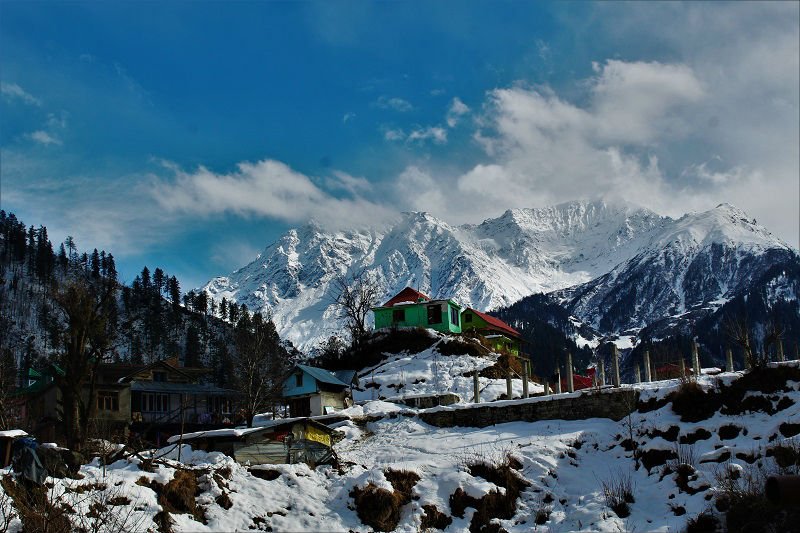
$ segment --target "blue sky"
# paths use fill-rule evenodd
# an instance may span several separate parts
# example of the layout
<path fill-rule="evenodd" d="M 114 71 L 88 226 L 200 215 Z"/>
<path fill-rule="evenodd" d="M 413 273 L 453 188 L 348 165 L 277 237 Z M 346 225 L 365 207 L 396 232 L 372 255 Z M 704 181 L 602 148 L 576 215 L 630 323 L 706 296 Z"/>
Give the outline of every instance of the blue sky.
<path fill-rule="evenodd" d="M 327 227 L 382 223 L 402 210 L 427 210 L 451 223 L 477 222 L 513 207 L 534 207 L 577 198 L 620 197 L 670 215 L 709 208 L 725 200 L 740 206 L 793 246 L 798 246 L 799 195 L 798 4 L 446 2 L 213 3 L 7 2 L 0 3 L 0 151 L 0 203 L 29 224 L 46 224 L 54 241 L 74 234 L 80 247 L 103 247 L 115 254 L 124 277 L 130 281 L 145 263 L 178 275 L 187 289 L 242 265 L 288 228 L 314 218 Z"/>

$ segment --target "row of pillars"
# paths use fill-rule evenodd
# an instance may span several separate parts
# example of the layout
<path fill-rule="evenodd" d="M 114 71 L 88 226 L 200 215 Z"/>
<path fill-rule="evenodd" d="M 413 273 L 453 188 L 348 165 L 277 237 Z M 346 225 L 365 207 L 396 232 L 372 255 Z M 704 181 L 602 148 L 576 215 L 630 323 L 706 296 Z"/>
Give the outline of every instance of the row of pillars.
<path fill-rule="evenodd" d="M 616 345 L 612 345 L 612 385 L 618 388 L 621 384 L 619 362 L 619 354 Z M 657 381 L 656 372 L 651 363 L 650 354 L 646 349 L 644 353 L 644 382 Z M 521 359 L 523 370 L 522 378 L 523 384 L 523 398 L 529 398 L 529 386 L 530 362 L 525 359 Z M 572 355 L 568 352 L 566 357 L 567 385 L 567 392 L 574 392 L 574 380 L 572 360 Z M 544 385 L 544 392 L 546 396 L 554 392 L 558 394 L 562 394 L 561 375 L 561 367 L 556 370 L 557 377 L 554 389 L 550 389 L 550 384 L 545 380 Z M 692 341 L 692 368 L 694 376 L 699 376 L 701 372 L 697 342 Z M 473 403 L 480 403 L 480 390 L 478 372 L 476 369 L 473 374 Z M 604 386 L 606 382 L 604 363 L 601 359 L 598 364 L 596 377 L 598 386 Z M 733 355 L 732 351 L 729 347 L 726 351 L 726 372 L 734 372 Z M 509 400 L 513 397 L 511 370 L 508 370 L 506 376 L 506 396 Z M 778 362 L 785 362 L 785 357 L 782 342 L 778 340 L 776 352 Z M 638 363 L 634 369 L 636 383 L 642 382 L 642 377 Z M 684 358 L 679 359 L 680 374 L 685 377 L 686 369 Z"/>

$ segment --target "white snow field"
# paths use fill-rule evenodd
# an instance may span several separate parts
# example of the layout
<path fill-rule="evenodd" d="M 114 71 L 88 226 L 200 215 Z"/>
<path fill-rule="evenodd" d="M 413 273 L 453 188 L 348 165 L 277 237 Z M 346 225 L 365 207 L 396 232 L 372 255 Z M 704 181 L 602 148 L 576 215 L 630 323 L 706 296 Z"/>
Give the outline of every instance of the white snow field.
<path fill-rule="evenodd" d="M 475 510 L 467 506 L 462 517 L 452 515 L 450 496 L 459 488 L 477 499 L 493 490 L 506 491 L 467 469 L 476 462 L 500 463 L 510 456 L 519 461 L 519 474 L 531 484 L 521 492 L 513 517 L 496 522 L 507 532 L 552 531 L 679 531 L 703 510 L 713 509 L 717 485 L 714 473 L 724 467 L 743 471 L 759 467 L 770 470 L 773 460 L 765 457 L 766 448 L 794 440 L 792 426 L 800 421 L 800 382 L 788 381 L 785 389 L 772 393 L 747 392 L 745 398 L 760 396 L 777 412 L 751 411 L 725 415 L 718 412 L 699 422 L 683 423 L 669 402 L 648 412 L 636 412 L 618 422 L 599 418 L 575 421 L 549 420 L 500 424 L 482 428 L 467 427 L 437 428 L 424 423 L 412 409 L 374 400 L 352 409 L 351 414 L 371 414 L 370 421 L 354 419 L 338 423 L 343 439 L 335 445 L 342 466 L 338 469 L 329 466 L 283 465 L 263 467 L 273 471 L 272 481 L 255 477 L 248 468 L 219 453 L 205 453 L 183 446 L 180 464 L 175 446 L 154 452 L 161 457 L 152 473 L 141 470 L 139 458 L 116 461 L 104 470 L 97 460 L 81 468 L 82 480 L 49 479 L 60 499 L 82 513 L 88 512 L 87 493 L 74 492 L 76 486 L 99 483 L 127 496 L 130 501 L 116 506 L 118 516 L 133 516 L 126 530 L 157 531 L 153 518 L 162 508 L 153 489 L 135 484 L 142 477 L 166 483 L 181 469 L 199 469 L 197 505 L 204 507 L 205 524 L 188 514 L 171 513 L 173 531 L 372 531 L 358 517 L 351 491 L 369 484 L 393 490 L 384 473 L 389 469 L 415 471 L 421 479 L 413 486 L 411 503 L 403 504 L 395 531 L 414 532 L 421 530 L 423 506 L 432 505 L 453 519 L 445 531 L 468 531 Z M 632 433 L 641 453 L 653 450 L 677 451 L 689 457 L 696 471 L 680 489 L 674 473 L 665 473 L 663 465 L 636 468 L 633 455 L 622 443 Z M 607 506 L 602 491 L 602 482 L 630 478 L 634 500 L 630 505 L 630 516 L 621 518 Z M 662 400 L 680 385 L 676 380 L 636 385 L 642 402 Z M 740 379 L 741 372 L 700 376 L 699 384 L 707 390 Z M 224 509 L 219 502 L 223 492 L 230 498 L 230 509 Z M 19 518 L 12 519 L 10 531 L 19 531 Z M 679 440 L 688 436 L 696 443 L 679 446 Z M 739 428 L 735 435 L 719 429 L 728 426 Z M 543 524 L 535 524 L 537 513 L 547 516 Z M 7 513 L 10 503 L 5 498 L 1 504 Z M 418 372 L 416 365 L 403 372 Z M 449 384 L 458 389 L 457 379 Z M 728 462 L 717 462 L 729 455 Z"/>

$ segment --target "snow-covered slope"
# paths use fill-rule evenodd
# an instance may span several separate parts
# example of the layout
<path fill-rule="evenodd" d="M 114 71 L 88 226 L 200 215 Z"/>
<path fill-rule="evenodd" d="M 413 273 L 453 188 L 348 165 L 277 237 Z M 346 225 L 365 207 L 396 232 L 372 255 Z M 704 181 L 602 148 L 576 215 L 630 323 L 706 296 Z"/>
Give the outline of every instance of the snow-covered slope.
<path fill-rule="evenodd" d="M 775 237 L 740 210 L 728 204 L 722 204 L 707 212 L 688 214 L 670 224 L 633 258 L 619 264 L 608 273 L 587 283 L 563 291 L 557 295 L 568 310 L 583 321 L 604 332 L 616 332 L 645 326 L 664 317 L 679 315 L 691 310 L 706 307 L 718 307 L 747 288 L 775 265 L 797 263 L 800 259 L 795 251 Z"/>
<path fill-rule="evenodd" d="M 337 276 L 365 270 L 380 280 L 383 295 L 387 299 L 406 286 L 412 286 L 435 297 L 453 297 L 463 304 L 485 309 L 506 305 L 534 292 L 548 292 L 591 280 L 607 271 L 621 261 L 631 258 L 668 220 L 650 211 L 627 204 L 573 202 L 549 208 L 509 210 L 501 216 L 478 225 L 451 226 L 426 213 L 404 213 L 390 227 L 334 232 L 327 232 L 314 223 L 290 231 L 268 247 L 251 263 L 227 276 L 213 279 L 202 289 L 215 299 L 227 298 L 254 310 L 270 311 L 282 336 L 307 349 L 339 330 L 333 315 L 331 281 Z"/>
<path fill-rule="evenodd" d="M 335 445 L 341 467 L 322 466 L 313 469 L 304 464 L 247 467 L 218 452 L 193 451 L 188 445 L 160 449 L 151 465 L 141 459 L 153 453 L 134 454 L 105 466 L 97 459 L 80 468 L 80 479 L 47 478 L 49 499 L 59 503 L 64 519 L 89 531 L 163 531 L 168 523 L 174 532 L 259 531 L 375 531 L 360 518 L 354 491 L 371 486 L 395 492 L 391 471 L 412 471 L 417 477 L 401 489 L 409 493 L 388 530 L 408 533 L 427 529 L 434 510 L 442 515 L 439 527 L 449 533 L 473 531 L 482 517 L 490 527 L 516 533 L 535 531 L 682 531 L 701 514 L 744 531 L 773 530 L 782 513 L 761 513 L 748 519 L 750 525 L 718 511 L 741 489 L 749 489 L 743 504 L 763 504 L 758 493 L 768 474 L 796 474 L 799 466 L 780 460 L 778 452 L 794 461 L 800 448 L 795 421 L 800 414 L 798 382 L 793 377 L 766 392 L 746 388 L 747 405 L 711 410 L 692 422 L 683 421 L 666 397 L 681 386 L 677 380 L 635 385 L 641 394 L 639 408 L 618 423 L 609 419 L 518 421 L 480 427 L 433 427 L 407 408 L 401 416 L 377 416 L 384 402 L 370 402 L 363 407 L 373 415 L 373 422 L 342 421 L 338 427 L 345 437 Z M 483 465 L 514 464 L 511 477 L 526 483 L 508 506 L 484 507 L 488 516 L 477 516 L 480 500 L 493 493 L 496 500 L 507 493 L 508 480 L 492 474 L 492 468 L 474 468 Z M 0 486 L 0 511 L 11 531 L 20 531 L 21 522 L 16 502 L 4 497 L 11 476 Z M 604 498 L 604 484 L 630 484 L 627 514 Z M 740 373 L 700 377 L 699 386 L 712 392 L 747 378 Z M 796 523 L 783 514 L 783 526 Z M 526 402 L 553 401 L 549 398 L 532 398 Z M 162 485 L 174 482 L 169 494 Z"/>
<path fill-rule="evenodd" d="M 795 252 L 733 206 L 723 205 L 704 213 L 692 214 L 673 220 L 632 204 L 599 201 L 566 203 L 549 208 L 508 210 L 501 216 L 476 225 L 452 226 L 426 213 L 405 213 L 387 227 L 329 233 L 314 223 L 290 231 L 265 249 L 255 261 L 225 277 L 214 278 L 203 288 L 212 298 L 233 300 L 253 310 L 270 311 L 281 335 L 302 348 L 308 349 L 341 329 L 334 316 L 332 279 L 364 270 L 379 280 L 385 300 L 409 285 L 435 297 L 451 297 L 463 304 L 486 310 L 508 305 L 530 294 L 576 288 L 559 295 L 583 321 L 600 326 L 607 323 L 596 309 L 614 306 L 623 312 L 634 311 L 631 316 L 609 322 L 611 329 L 649 321 L 698 303 L 723 298 L 772 261 L 776 250 L 780 258 L 797 256 Z"/>

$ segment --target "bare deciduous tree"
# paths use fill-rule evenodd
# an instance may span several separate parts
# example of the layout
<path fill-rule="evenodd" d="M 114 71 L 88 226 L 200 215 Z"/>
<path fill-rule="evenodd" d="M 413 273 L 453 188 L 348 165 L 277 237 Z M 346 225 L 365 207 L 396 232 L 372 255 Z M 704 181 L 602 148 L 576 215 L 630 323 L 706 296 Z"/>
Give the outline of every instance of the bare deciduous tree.
<path fill-rule="evenodd" d="M 113 318 L 116 311 L 116 282 L 103 278 L 91 279 L 77 268 L 70 278 L 56 291 L 53 298 L 63 318 L 62 349 L 56 360 L 61 372 L 56 375 L 56 383 L 62 394 L 64 428 L 65 439 L 69 448 L 79 452 L 86 438 L 88 422 L 93 415 L 94 379 L 96 369 L 110 350 L 115 332 Z M 88 402 L 84 401 L 83 388 L 89 386 Z"/>
<path fill-rule="evenodd" d="M 245 312 L 236 325 L 236 353 L 233 359 L 234 365 L 234 385 L 241 394 L 240 403 L 248 428 L 252 425 L 253 416 L 264 411 L 268 408 L 275 410 L 275 406 L 281 397 L 283 383 L 291 368 L 290 356 L 281 343 L 274 324 L 270 318 L 264 319 L 258 312 L 251 316 Z"/>
<path fill-rule="evenodd" d="M 381 290 L 376 278 L 364 269 L 349 275 L 336 277 L 332 282 L 333 289 L 332 291 L 333 303 L 337 307 L 340 317 L 346 319 L 346 327 L 351 337 L 351 342 L 354 347 L 360 345 L 367 333 L 366 319 L 369 312 L 376 303 L 381 295 Z"/>
<path fill-rule="evenodd" d="M 764 325 L 763 332 L 763 338 L 760 351 L 753 337 L 750 324 L 746 316 L 741 317 L 727 319 L 724 326 L 727 334 L 731 341 L 742 349 L 746 361 L 751 368 L 764 367 L 768 361 L 768 356 L 771 346 L 776 344 L 783 338 L 784 330 L 783 326 L 775 320 L 771 319 Z"/>

